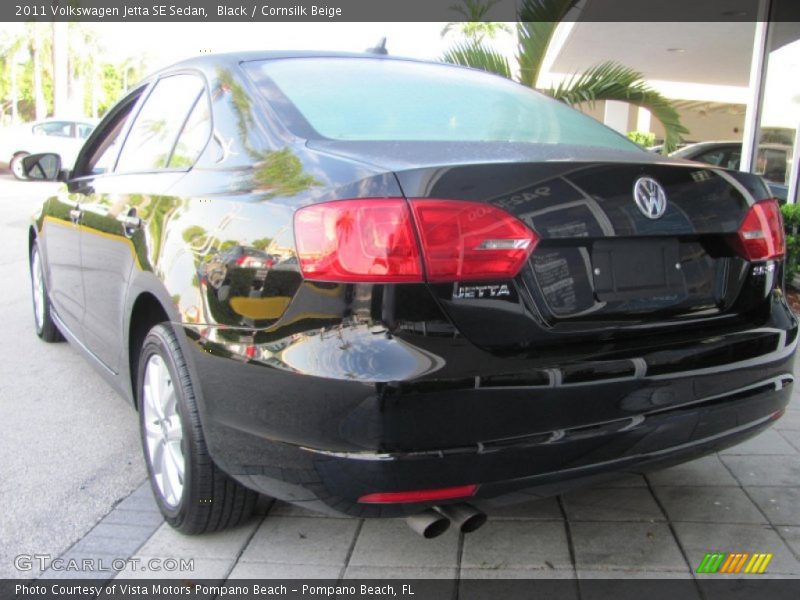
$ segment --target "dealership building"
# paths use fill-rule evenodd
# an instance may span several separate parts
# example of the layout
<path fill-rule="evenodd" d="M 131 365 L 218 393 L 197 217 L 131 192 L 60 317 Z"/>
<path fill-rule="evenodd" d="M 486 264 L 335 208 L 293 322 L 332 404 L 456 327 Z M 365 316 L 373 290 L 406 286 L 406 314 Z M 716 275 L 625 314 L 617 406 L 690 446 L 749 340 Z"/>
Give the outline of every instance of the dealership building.
<path fill-rule="evenodd" d="M 773 182 L 787 186 L 787 201 L 797 202 L 800 126 L 800 22 L 788 21 L 788 10 L 796 10 L 796 0 L 741 0 L 728 3 L 733 9 L 718 15 L 710 14 L 704 4 L 679 2 L 685 22 L 653 22 L 642 8 L 642 4 L 624 0 L 632 20 L 627 22 L 604 22 L 603 12 L 593 17 L 592 10 L 601 10 L 605 3 L 588 0 L 582 7 L 579 20 L 561 23 L 552 38 L 538 86 L 556 84 L 602 59 L 616 61 L 642 73 L 648 84 L 671 101 L 689 132 L 683 136 L 687 142 L 737 141 L 742 143 L 740 161 L 731 161 L 730 155 L 722 165 L 760 173 Z M 624 134 L 631 131 L 652 132 L 659 141 L 665 135 L 661 124 L 645 109 L 621 102 L 607 101 L 580 108 Z"/>

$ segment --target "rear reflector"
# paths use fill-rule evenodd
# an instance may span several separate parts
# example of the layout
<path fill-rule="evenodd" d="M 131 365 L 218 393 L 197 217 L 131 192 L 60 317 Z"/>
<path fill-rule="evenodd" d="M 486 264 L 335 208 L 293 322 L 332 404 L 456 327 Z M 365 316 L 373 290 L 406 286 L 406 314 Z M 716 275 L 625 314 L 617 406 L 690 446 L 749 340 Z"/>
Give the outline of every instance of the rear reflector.
<path fill-rule="evenodd" d="M 537 235 L 521 221 L 501 209 L 479 202 L 431 199 L 415 199 L 409 203 L 403 198 L 378 199 L 374 198 L 328 202 L 300 208 L 295 215 L 295 232 L 300 268 L 306 279 L 323 281 L 387 283 L 398 282 L 445 282 L 469 280 L 500 280 L 514 278 L 538 243 Z"/>
<path fill-rule="evenodd" d="M 356 282 L 423 282 L 419 250 L 409 209 L 405 199 L 372 199 L 344 200 L 303 207 L 295 214 L 295 234 L 301 271 L 307 279 L 327 281 Z"/>
<path fill-rule="evenodd" d="M 733 239 L 737 252 L 744 258 L 750 261 L 758 261 L 782 258 L 785 253 L 785 239 L 782 218 L 779 203 L 775 200 L 771 199 L 756 203 L 749 210 L 738 230 L 737 237 Z"/>
<path fill-rule="evenodd" d="M 460 498 L 474 496 L 478 488 L 478 484 L 472 484 L 454 487 L 398 492 L 373 493 L 362 496 L 358 499 L 358 503 L 377 504 L 400 503 L 411 503 L 442 500 Z"/>
<path fill-rule="evenodd" d="M 770 414 L 769 419 L 771 421 L 776 421 L 782 417 L 785 413 L 785 409 L 781 409 L 779 410 L 774 412 Z"/>

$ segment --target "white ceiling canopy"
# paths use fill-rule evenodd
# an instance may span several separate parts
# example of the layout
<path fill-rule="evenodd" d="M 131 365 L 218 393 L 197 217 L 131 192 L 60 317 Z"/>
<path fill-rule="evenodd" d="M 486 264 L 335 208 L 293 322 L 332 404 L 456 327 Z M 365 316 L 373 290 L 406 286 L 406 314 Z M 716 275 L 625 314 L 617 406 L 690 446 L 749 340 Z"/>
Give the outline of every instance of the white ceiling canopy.
<path fill-rule="evenodd" d="M 571 26 L 571 32 L 552 63 L 551 72 L 570 74 L 581 71 L 601 61 L 609 60 L 616 61 L 643 73 L 646 79 L 733 86 L 747 86 L 748 82 L 755 27 L 754 23 L 742 22 L 712 23 L 694 22 L 578 22 Z"/>
<path fill-rule="evenodd" d="M 642 72 L 646 79 L 711 85 L 748 87 L 756 18 L 759 14 L 760 0 L 671 0 L 667 2 L 647 0 L 579 0 L 570 16 L 578 22 L 563 22 L 554 38 L 545 68 L 551 73 L 570 74 L 580 72 L 602 60 L 613 60 Z M 772 27 L 771 48 L 775 49 L 800 39 L 800 22 L 777 22 Z M 792 11 L 800 13 L 800 3 L 795 0 L 772 0 L 772 14 L 785 21 Z M 611 23 L 611 17 L 620 19 Z"/>

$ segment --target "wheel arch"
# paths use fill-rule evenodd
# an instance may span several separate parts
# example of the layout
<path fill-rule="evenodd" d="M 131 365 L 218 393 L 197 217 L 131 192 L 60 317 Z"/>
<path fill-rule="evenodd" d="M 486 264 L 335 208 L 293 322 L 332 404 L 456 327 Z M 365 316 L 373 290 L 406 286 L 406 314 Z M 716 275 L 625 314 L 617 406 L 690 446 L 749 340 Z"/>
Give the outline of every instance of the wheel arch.
<path fill-rule="evenodd" d="M 31 225 L 28 232 L 28 254 L 29 262 L 32 254 L 33 246 L 37 239 L 37 233 L 35 227 Z"/>
<path fill-rule="evenodd" d="M 134 407 L 138 410 L 137 393 L 137 381 L 139 356 L 144 340 L 148 333 L 155 325 L 170 320 L 168 311 L 154 294 L 148 291 L 142 291 L 136 298 L 131 308 L 128 328 L 127 345 L 131 396 Z"/>

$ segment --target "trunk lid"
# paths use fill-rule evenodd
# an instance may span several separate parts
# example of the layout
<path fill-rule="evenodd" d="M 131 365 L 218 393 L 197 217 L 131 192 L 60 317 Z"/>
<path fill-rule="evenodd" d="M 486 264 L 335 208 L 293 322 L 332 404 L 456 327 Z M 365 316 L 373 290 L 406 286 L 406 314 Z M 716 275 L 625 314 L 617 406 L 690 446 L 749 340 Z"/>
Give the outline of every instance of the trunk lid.
<path fill-rule="evenodd" d="M 606 339 L 614 339 L 657 327 L 710 325 L 729 320 L 761 306 L 777 280 L 779 269 L 772 267 L 759 270 L 736 254 L 731 242 L 753 202 L 770 197 L 760 178 L 645 153 L 546 145 L 450 143 L 317 143 L 321 149 L 393 170 L 406 197 L 479 201 L 501 208 L 529 225 L 541 239 L 515 281 L 458 282 L 453 284 L 428 284 L 458 329 L 479 346 L 502 349 L 523 348 L 545 342 L 560 343 L 566 335 L 576 339 L 601 332 Z M 654 184 L 662 190 L 665 204 L 662 215 L 648 215 Z M 645 180 L 644 202 L 637 202 L 633 188 Z"/>

